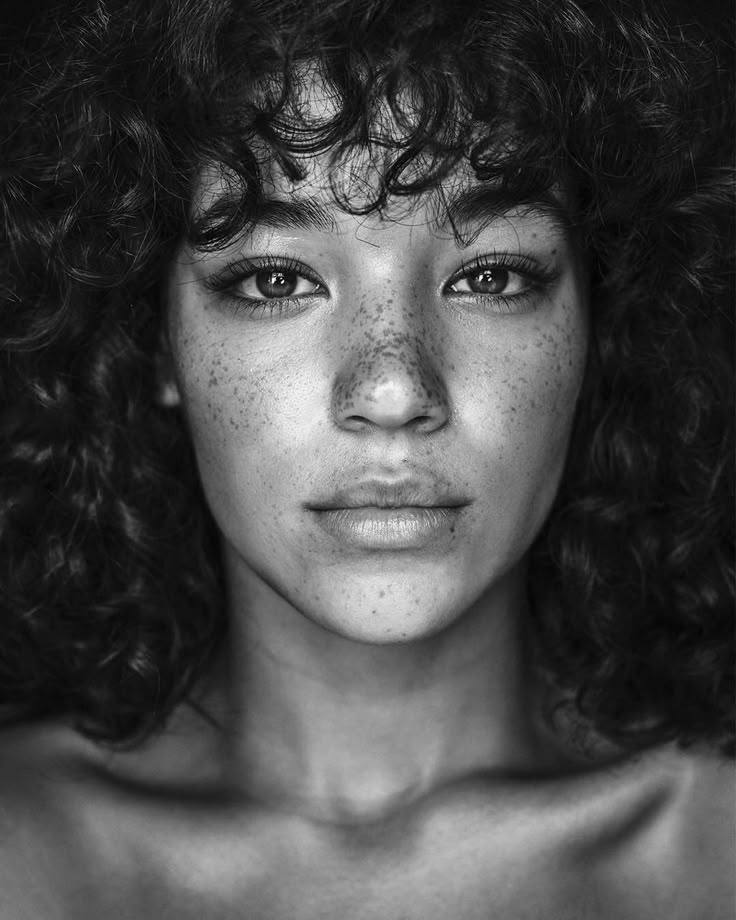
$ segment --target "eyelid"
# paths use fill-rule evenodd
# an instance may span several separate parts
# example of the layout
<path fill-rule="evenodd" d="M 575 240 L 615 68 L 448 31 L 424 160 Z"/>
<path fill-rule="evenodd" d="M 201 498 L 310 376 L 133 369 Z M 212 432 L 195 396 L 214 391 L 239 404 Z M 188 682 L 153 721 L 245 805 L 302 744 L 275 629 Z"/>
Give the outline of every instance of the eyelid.
<path fill-rule="evenodd" d="M 243 257 L 231 263 L 203 279 L 204 287 L 213 292 L 221 292 L 238 282 L 242 281 L 260 271 L 277 271 L 292 272 L 321 287 L 324 291 L 314 292 L 313 296 L 327 292 L 327 287 L 318 274 L 305 264 L 290 257 L 285 257 L 263 256 L 265 257 Z"/>
<path fill-rule="evenodd" d="M 443 289 L 446 293 L 452 285 L 473 273 L 486 269 L 500 269 L 520 275 L 528 279 L 531 285 L 552 283 L 559 275 L 558 271 L 543 266 L 538 262 L 530 257 L 522 254 L 513 254 L 492 252 L 478 255 L 469 262 L 463 261 L 460 268 L 452 275 L 444 285 Z"/>
<path fill-rule="evenodd" d="M 480 255 L 469 262 L 463 261 L 460 267 L 443 286 L 442 294 L 465 308 L 478 309 L 492 313 L 524 314 L 536 310 L 540 297 L 561 277 L 562 269 L 556 265 L 544 265 L 528 255 L 492 252 Z M 516 277 L 522 283 L 522 289 L 514 291 L 501 291 L 497 293 L 452 290 L 453 286 L 485 270 L 500 270 Z"/>

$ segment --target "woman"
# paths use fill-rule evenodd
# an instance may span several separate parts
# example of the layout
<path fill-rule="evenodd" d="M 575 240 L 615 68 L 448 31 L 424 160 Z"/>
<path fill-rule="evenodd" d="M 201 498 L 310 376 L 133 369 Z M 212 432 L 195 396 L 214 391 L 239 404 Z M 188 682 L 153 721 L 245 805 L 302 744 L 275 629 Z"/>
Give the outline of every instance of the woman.
<path fill-rule="evenodd" d="M 732 699 L 729 544 L 729 316 L 727 312 L 730 200 L 722 149 L 728 136 L 723 47 L 715 31 L 650 4 L 324 2 L 105 2 L 61 17 L 16 69 L 4 103 L 9 126 L 4 163 L 3 547 L 8 563 L 3 593 L 2 918 L 170 917 L 325 918 L 723 918 L 732 910 Z"/>

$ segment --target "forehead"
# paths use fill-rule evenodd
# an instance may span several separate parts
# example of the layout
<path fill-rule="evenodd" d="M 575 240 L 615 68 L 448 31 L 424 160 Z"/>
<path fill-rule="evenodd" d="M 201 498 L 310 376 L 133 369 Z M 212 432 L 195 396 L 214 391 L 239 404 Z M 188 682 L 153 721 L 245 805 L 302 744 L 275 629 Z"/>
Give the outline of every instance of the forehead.
<path fill-rule="evenodd" d="M 570 236 L 573 230 L 569 192 L 559 184 L 528 198 L 516 198 L 497 186 L 480 181 L 466 168 L 457 170 L 437 186 L 412 196 L 390 197 L 380 208 L 361 216 L 364 221 L 377 224 L 398 223 L 421 224 L 433 233 L 452 236 L 463 245 L 469 245 L 489 224 L 512 212 L 514 216 L 542 220 L 552 230 L 562 236 Z M 346 208 L 340 197 L 344 182 L 360 182 L 362 178 L 353 171 L 344 176 L 345 165 L 331 163 L 328 154 L 303 158 L 303 175 L 294 181 L 274 161 L 263 184 L 263 195 L 252 208 L 246 232 L 259 228 L 268 228 L 295 234 L 322 233 L 333 234 L 338 232 L 346 214 L 356 213 Z M 202 172 L 193 205 L 195 223 L 206 223 L 230 196 L 231 188 L 226 171 L 211 167 Z"/>
<path fill-rule="evenodd" d="M 571 195 L 561 181 L 521 182 L 515 192 L 502 179 L 480 181 L 467 156 L 457 151 L 439 156 L 430 139 L 422 146 L 412 146 L 414 111 L 410 87 L 399 88 L 391 106 L 383 98 L 373 102 L 366 114 L 365 130 L 357 136 L 332 138 L 332 144 L 320 143 L 341 111 L 344 99 L 323 77 L 317 65 L 306 64 L 295 72 L 286 103 L 270 129 L 271 139 L 252 131 L 247 139 L 254 170 L 245 181 L 243 175 L 212 162 L 201 170 L 193 195 L 190 216 L 194 225 L 206 225 L 211 216 L 242 208 L 244 189 L 258 192 L 249 196 L 248 216 L 240 228 L 246 231 L 259 223 L 293 228 L 331 230 L 342 213 L 374 216 L 387 221 L 421 220 L 438 227 L 449 227 L 456 235 L 471 232 L 495 217 L 521 207 L 541 213 L 567 232 L 569 228 Z M 269 81 L 250 94 L 250 103 L 268 107 L 269 99 L 280 91 L 279 84 Z M 506 158 L 514 144 L 513 133 L 492 140 L 489 151 L 496 145 Z M 386 179 L 400 179 L 398 192 Z"/>
<path fill-rule="evenodd" d="M 383 98 L 373 99 L 359 115 L 365 122 L 364 129 L 350 134 L 348 128 L 326 145 L 324 139 L 336 122 L 341 122 L 348 104 L 343 94 L 324 77 L 319 63 L 307 62 L 292 70 L 287 89 L 283 85 L 283 80 L 275 76 L 250 91 L 245 103 L 267 113 L 277 112 L 275 117 L 268 116 L 268 141 L 263 134 L 252 132 L 249 138 L 249 149 L 257 166 L 259 182 L 264 199 L 276 199 L 293 196 L 318 198 L 325 202 L 349 204 L 348 210 L 360 211 L 372 200 L 393 160 L 411 145 L 412 120 L 421 115 L 412 104 L 407 90 L 398 90 L 391 105 Z M 207 207 L 232 185 L 232 177 L 215 165 L 202 171 L 194 201 Z M 420 178 L 430 165 L 428 152 L 412 151 L 411 161 L 403 171 L 402 180 L 408 182 Z M 444 182 L 446 186 L 469 181 L 473 175 L 465 162 L 460 162 Z M 274 110 L 282 93 L 286 92 L 285 103 Z M 398 201 L 390 203 L 395 211 Z"/>

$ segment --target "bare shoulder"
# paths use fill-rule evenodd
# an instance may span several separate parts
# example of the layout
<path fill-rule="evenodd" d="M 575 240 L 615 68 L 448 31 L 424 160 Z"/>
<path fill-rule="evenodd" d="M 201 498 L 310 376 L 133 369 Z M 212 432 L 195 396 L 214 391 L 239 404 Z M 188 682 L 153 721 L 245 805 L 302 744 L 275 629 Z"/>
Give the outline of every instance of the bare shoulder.
<path fill-rule="evenodd" d="M 70 787 L 70 781 L 83 762 L 83 747 L 72 732 L 61 724 L 51 723 L 39 723 L 3 729 L 0 733 L 0 844 L 4 856 L 9 857 L 16 850 L 20 856 L 22 851 L 10 843 L 32 843 L 31 831 L 37 823 L 45 821 L 60 808 Z"/>
<path fill-rule="evenodd" d="M 677 795 L 673 797 L 669 821 L 678 840 L 682 863 L 688 868 L 692 883 L 705 890 L 724 890 L 728 897 L 728 906 L 731 913 L 723 916 L 736 915 L 733 886 L 736 861 L 736 768 L 732 761 L 712 755 L 685 754 L 680 755 L 684 762 L 683 774 Z"/>
<path fill-rule="evenodd" d="M 118 816 L 124 817 L 126 810 L 120 790 L 104 776 L 105 751 L 63 723 L 50 721 L 0 730 L 0 920 L 83 920 L 114 915 L 108 908 L 120 885 L 127 884 L 125 861 L 116 830 Z"/>
<path fill-rule="evenodd" d="M 59 724 L 44 723 L 4 729 L 0 734 L 0 917 L 4 920 L 32 920 L 62 917 L 63 890 L 74 881 L 68 872 L 68 854 L 74 850 L 73 836 L 69 832 L 68 816 L 75 811 L 70 806 L 74 791 L 73 777 L 83 767 L 82 747 L 72 731 Z"/>
<path fill-rule="evenodd" d="M 663 790 L 657 814 L 659 820 L 652 823 L 652 829 L 660 834 L 667 844 L 666 851 L 685 865 L 697 868 L 703 879 L 732 878 L 736 840 L 736 770 L 733 762 L 712 752 L 665 750 L 652 757 L 652 772 L 663 777 Z"/>
<path fill-rule="evenodd" d="M 591 867 L 591 877 L 598 881 L 607 902 L 620 905 L 621 916 L 685 918 L 697 917 L 701 920 L 732 920 L 736 906 L 733 868 L 736 858 L 736 773 L 731 762 L 710 752 L 682 751 L 668 747 L 633 760 L 611 784 L 609 819 L 601 824 L 599 846 L 590 846 L 589 853 L 599 855 Z"/>
<path fill-rule="evenodd" d="M 736 772 L 730 762 L 713 754 L 664 748 L 533 781 L 519 781 L 500 788 L 478 786 L 452 814 L 455 826 L 481 828 L 476 849 L 483 853 L 489 878 L 499 869 L 498 885 L 511 879 L 512 890 L 529 892 L 538 883 L 537 901 L 548 906 L 547 916 L 624 920 L 734 920 L 736 904 L 733 867 L 736 862 Z M 508 915 L 520 915 L 515 904 Z"/>
<path fill-rule="evenodd" d="M 215 826 L 210 807 L 216 798 L 211 740 L 189 726 L 184 718 L 161 735 L 128 750 L 114 750 L 86 739 L 69 727 L 59 723 L 39 723 L 0 731 L 0 920 L 91 920 L 138 917 L 194 917 L 184 910 L 169 911 L 177 890 L 186 904 L 190 878 L 178 879 L 178 865 L 186 855 L 196 876 L 204 830 Z"/>
<path fill-rule="evenodd" d="M 659 819 L 646 828 L 639 845 L 632 853 L 632 860 L 637 860 L 640 874 L 660 872 L 657 876 L 669 892 L 671 902 L 668 906 L 670 917 L 697 917 L 701 920 L 732 920 L 736 915 L 736 890 L 734 872 L 736 861 L 736 772 L 732 762 L 711 753 L 679 752 L 673 755 L 672 771 L 677 778 L 672 784 L 671 794 L 664 799 Z"/>
<path fill-rule="evenodd" d="M 337 916 L 321 909 L 342 893 L 336 879 L 351 878 L 350 891 L 363 885 L 378 899 L 374 872 L 367 881 L 351 855 L 361 849 L 305 845 L 315 834 L 298 835 L 283 819 L 261 820 L 250 810 L 239 815 L 230 798 L 218 809 L 215 796 L 194 791 L 218 786 L 203 765 L 217 761 L 206 737 L 197 752 L 193 733 L 180 726 L 147 750 L 115 759 L 61 724 L 44 724 L 0 732 L 0 920 L 80 920 L 121 917 L 215 916 L 237 916 L 236 904 L 266 905 L 256 917 Z M 432 910 L 417 903 L 416 891 L 434 891 L 438 902 L 448 907 L 469 901 L 469 880 L 475 879 L 477 911 L 466 916 L 480 916 L 507 891 L 509 916 L 528 916 L 528 899 L 551 908 L 539 916 L 659 920 L 734 920 L 733 866 L 736 855 L 736 776 L 732 763 L 708 754 L 664 748 L 638 757 L 545 780 L 462 784 L 434 803 L 416 825 L 423 828 L 421 858 L 402 862 L 406 842 L 396 847 L 390 834 L 379 866 L 413 891 L 403 915 L 432 917 Z M 275 909 L 288 894 L 290 877 L 297 881 L 299 911 Z M 516 901 L 523 894 L 526 914 Z"/>

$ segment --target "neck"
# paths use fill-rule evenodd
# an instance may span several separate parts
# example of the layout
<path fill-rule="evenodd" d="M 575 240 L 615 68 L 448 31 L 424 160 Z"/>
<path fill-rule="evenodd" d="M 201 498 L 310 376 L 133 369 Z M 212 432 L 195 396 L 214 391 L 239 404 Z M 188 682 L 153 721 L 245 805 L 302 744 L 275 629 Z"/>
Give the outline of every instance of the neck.
<path fill-rule="evenodd" d="M 514 571 L 450 627 L 429 638 L 404 644 L 374 645 L 343 638 L 308 619 L 254 575 L 235 566 L 231 572 L 230 624 L 224 718 L 230 776 L 257 800 L 323 820 L 347 822 L 388 814 L 451 782 L 485 771 L 514 772 L 531 770 L 540 762 L 540 745 L 533 715 L 528 666 L 524 655 L 527 606 L 522 570 Z"/>

